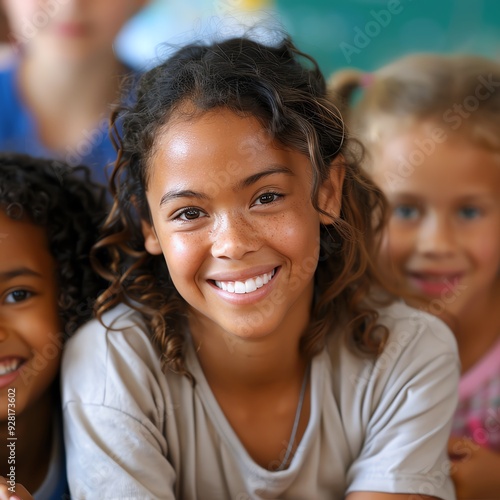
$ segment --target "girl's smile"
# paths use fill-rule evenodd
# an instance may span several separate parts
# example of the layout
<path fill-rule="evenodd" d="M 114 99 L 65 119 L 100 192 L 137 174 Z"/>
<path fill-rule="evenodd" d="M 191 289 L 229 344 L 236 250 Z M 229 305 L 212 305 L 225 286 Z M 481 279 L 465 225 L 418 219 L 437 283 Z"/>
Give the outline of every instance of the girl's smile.
<path fill-rule="evenodd" d="M 0 389 L 11 385 L 20 373 L 20 369 L 26 360 L 22 358 L 15 356 L 9 356 L 0 358 Z"/>
<path fill-rule="evenodd" d="M 409 282 L 413 288 L 418 290 L 429 297 L 440 297 L 449 292 L 451 293 L 459 287 L 462 274 L 460 273 L 434 273 L 428 272 L 424 271 L 414 272 L 409 272 L 408 275 Z"/>
<path fill-rule="evenodd" d="M 241 117 L 226 109 L 216 109 L 189 119 L 173 118 L 158 139 L 156 153 L 150 163 L 147 196 L 153 224 L 145 226 L 145 246 L 151 254 L 163 253 L 174 285 L 189 305 L 191 313 L 207 327 L 240 336 L 261 337 L 278 331 L 299 337 L 308 323 L 313 291 L 313 278 L 318 259 L 321 215 L 313 208 L 311 197 L 311 164 L 305 155 L 284 148 L 273 141 L 259 121 L 251 117 Z M 320 194 L 323 206 L 329 213 L 338 212 L 335 194 L 341 185 L 338 181 L 335 186 L 326 182 Z"/>
<path fill-rule="evenodd" d="M 216 291 L 223 300 L 236 305 L 251 304 L 262 300 L 273 291 L 275 282 L 274 279 L 280 268 L 275 268 L 270 272 L 257 275 L 252 278 L 229 281 L 220 281 L 218 280 L 213 282 L 216 288 Z"/>
<path fill-rule="evenodd" d="M 232 293 L 240 294 L 251 293 L 269 283 L 275 275 L 276 270 L 274 269 L 270 272 L 265 272 L 256 276 L 248 278 L 229 278 L 226 280 L 215 280 L 215 285 L 222 290 Z"/>
<path fill-rule="evenodd" d="M 48 397 L 48 389 L 54 381 L 59 368 L 61 342 L 59 338 L 61 327 L 58 312 L 58 284 L 55 270 L 56 263 L 49 250 L 45 229 L 23 220 L 13 220 L 3 213 L 0 213 L 0 227 L 8 236 L 1 242 L 0 277 L 0 400 L 3 406 L 0 412 L 0 419 L 5 419 L 7 414 L 7 387 L 16 388 L 16 412 L 20 415 L 28 407 L 43 397 Z"/>

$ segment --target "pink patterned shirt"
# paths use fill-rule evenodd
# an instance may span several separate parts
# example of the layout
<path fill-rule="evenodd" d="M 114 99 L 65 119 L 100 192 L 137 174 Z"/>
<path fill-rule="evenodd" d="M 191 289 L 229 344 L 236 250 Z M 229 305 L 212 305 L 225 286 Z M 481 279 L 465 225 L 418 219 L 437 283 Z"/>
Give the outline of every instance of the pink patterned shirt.
<path fill-rule="evenodd" d="M 452 434 L 458 436 L 465 436 L 471 438 L 478 444 L 500 452 L 500 339 L 485 356 L 462 376 L 459 385 L 459 401 L 454 419 Z"/>

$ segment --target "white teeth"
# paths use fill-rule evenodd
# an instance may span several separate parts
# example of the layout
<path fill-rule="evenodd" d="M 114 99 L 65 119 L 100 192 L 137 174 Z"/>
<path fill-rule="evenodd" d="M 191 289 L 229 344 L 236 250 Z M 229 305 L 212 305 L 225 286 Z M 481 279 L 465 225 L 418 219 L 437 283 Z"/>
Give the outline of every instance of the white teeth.
<path fill-rule="evenodd" d="M 263 274 L 255 277 L 256 278 L 248 278 L 245 282 L 239 281 L 215 281 L 216 286 L 221 289 L 228 292 L 233 293 L 241 294 L 250 293 L 260 288 L 269 282 L 275 274 L 275 270 L 271 271 L 273 272 Z"/>
<path fill-rule="evenodd" d="M 20 360 L 10 360 L 12 361 L 8 361 L 1 363 L 0 364 L 0 376 L 2 376 L 10 373 L 14 371 L 20 366 L 21 362 Z"/>
<path fill-rule="evenodd" d="M 249 279 L 245 281 L 245 292 L 248 293 L 255 291 L 257 289 L 256 280 L 252 279 Z"/>

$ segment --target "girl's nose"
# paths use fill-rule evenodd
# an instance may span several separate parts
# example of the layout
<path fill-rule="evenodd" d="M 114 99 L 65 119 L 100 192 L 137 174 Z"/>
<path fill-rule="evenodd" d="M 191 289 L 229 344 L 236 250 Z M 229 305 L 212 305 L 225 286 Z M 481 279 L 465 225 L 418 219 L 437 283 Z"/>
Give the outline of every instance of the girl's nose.
<path fill-rule="evenodd" d="M 422 225 L 419 233 L 418 246 L 419 251 L 424 254 L 430 256 L 447 256 L 452 254 L 456 249 L 456 242 L 453 229 L 451 222 L 446 219 L 446 217 L 434 215 L 429 215 Z"/>
<path fill-rule="evenodd" d="M 218 258 L 226 258 L 236 260 L 240 260 L 248 253 L 258 250 L 260 246 L 260 238 L 259 229 L 251 224 L 242 216 L 233 216 L 221 218 L 217 223 L 213 232 L 212 255 Z"/>

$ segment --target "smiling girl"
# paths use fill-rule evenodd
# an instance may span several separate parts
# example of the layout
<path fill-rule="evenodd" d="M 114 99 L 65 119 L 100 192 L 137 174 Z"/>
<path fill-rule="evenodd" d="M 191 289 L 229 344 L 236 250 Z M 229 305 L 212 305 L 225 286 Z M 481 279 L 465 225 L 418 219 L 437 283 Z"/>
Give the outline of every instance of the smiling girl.
<path fill-rule="evenodd" d="M 381 266 L 410 292 L 422 296 L 427 311 L 451 320 L 458 345 L 462 368 L 458 403 L 449 450 L 454 461 L 453 474 L 459 498 L 489 499 L 500 498 L 500 327 L 500 154 L 500 66 L 497 62 L 473 56 L 414 55 L 403 58 L 380 70 L 368 79 L 362 73 L 351 70 L 337 73 L 331 81 L 331 90 L 349 101 L 349 94 L 364 81 L 369 83 L 352 113 L 352 126 L 369 150 L 365 167 L 388 197 L 391 213 L 381 250 Z"/>
<path fill-rule="evenodd" d="M 61 425 L 58 377 L 63 341 L 91 315 L 93 298 L 102 287 L 103 281 L 90 270 L 89 250 L 97 235 L 98 223 L 105 215 L 104 191 L 91 184 L 83 167 L 73 170 L 59 162 L 35 159 L 27 156 L 3 154 L 0 158 L 0 411 L 2 446 L 0 450 L 0 474 L 13 482 L 21 483 L 39 499 L 60 499 L 67 490 Z"/>
<path fill-rule="evenodd" d="M 458 362 L 452 335 L 443 323 L 388 298 L 367 251 L 375 246 L 374 217 L 384 213 L 382 194 L 365 178 L 351 156 L 341 117 L 326 98 L 326 84 L 315 62 L 297 50 L 288 38 L 274 48 L 241 37 L 220 43 L 186 46 L 141 79 L 134 108 L 119 110 L 113 118 L 124 123 L 113 177 L 114 205 L 95 252 L 112 262 L 100 271 L 113 282 L 98 301 L 97 316 L 68 342 L 63 361 L 63 396 L 70 490 L 78 498 L 238 499 L 263 498 L 365 499 L 454 498 L 446 467 L 446 442 L 456 397 Z"/>

